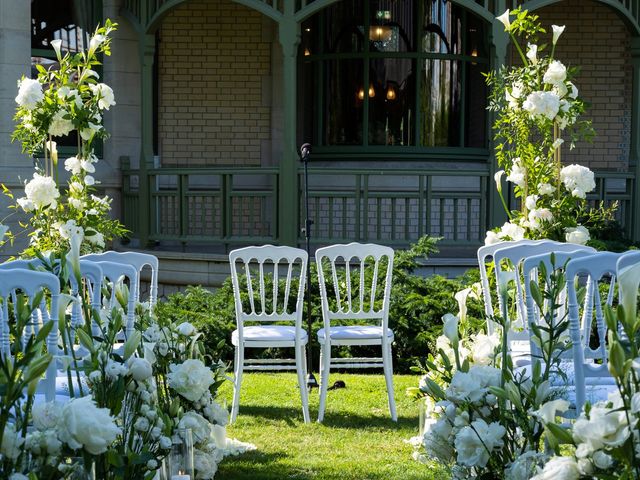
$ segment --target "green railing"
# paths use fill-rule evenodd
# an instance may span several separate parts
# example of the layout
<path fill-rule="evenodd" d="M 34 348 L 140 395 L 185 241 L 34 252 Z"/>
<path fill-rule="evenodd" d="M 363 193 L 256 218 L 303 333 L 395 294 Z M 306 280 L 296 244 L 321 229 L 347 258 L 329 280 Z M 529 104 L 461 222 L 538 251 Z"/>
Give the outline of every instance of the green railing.
<path fill-rule="evenodd" d="M 313 221 L 312 236 L 314 244 L 324 244 L 355 241 L 368 241 L 391 245 L 403 246 L 426 234 L 443 237 L 443 244 L 457 246 L 476 246 L 482 243 L 488 226 L 489 189 L 494 187 L 487 169 L 366 168 L 314 168 L 310 169 L 310 216 Z M 294 222 L 299 235 L 298 242 L 303 245 L 304 202 L 302 189 L 298 191 L 300 219 L 279 216 L 279 169 L 272 167 L 239 167 L 163 168 L 147 169 L 150 211 L 141 223 L 139 190 L 140 172 L 130 168 L 127 159 L 123 159 L 123 220 L 134 236 L 165 244 L 194 247 L 198 245 L 216 246 L 222 251 L 238 245 L 268 243 L 278 243 L 279 222 Z M 588 198 L 592 201 L 619 202 L 618 219 L 623 226 L 632 226 L 634 179 L 632 173 L 596 173 L 597 188 Z M 139 231 L 143 224 L 150 226 L 148 232 Z M 298 186 L 303 186 L 301 169 Z"/>

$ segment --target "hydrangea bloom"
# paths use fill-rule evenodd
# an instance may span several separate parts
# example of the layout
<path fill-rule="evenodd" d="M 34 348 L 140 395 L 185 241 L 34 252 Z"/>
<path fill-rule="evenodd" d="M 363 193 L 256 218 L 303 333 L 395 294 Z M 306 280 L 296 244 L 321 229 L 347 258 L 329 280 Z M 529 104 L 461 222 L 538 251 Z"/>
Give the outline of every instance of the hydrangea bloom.
<path fill-rule="evenodd" d="M 27 199 L 33 207 L 37 209 L 49 206 L 54 209 L 57 205 L 57 199 L 60 195 L 53 178 L 35 173 L 33 175 L 33 179 L 25 185 L 25 192 Z"/>
<path fill-rule="evenodd" d="M 543 116 L 552 121 L 558 114 L 560 107 L 560 98 L 554 92 L 540 91 L 536 91 L 528 95 L 523 105 L 523 109 L 527 111 L 532 117 Z"/>
<path fill-rule="evenodd" d="M 561 181 L 572 195 L 579 198 L 586 198 L 586 193 L 592 191 L 596 186 L 593 172 L 589 168 L 575 164 L 563 167 L 560 173 L 560 177 Z"/>
<path fill-rule="evenodd" d="M 38 80 L 26 78 L 23 78 L 19 83 L 19 92 L 15 99 L 17 104 L 29 110 L 33 110 L 39 102 L 44 99 L 44 94 L 42 88 L 42 86 Z"/>

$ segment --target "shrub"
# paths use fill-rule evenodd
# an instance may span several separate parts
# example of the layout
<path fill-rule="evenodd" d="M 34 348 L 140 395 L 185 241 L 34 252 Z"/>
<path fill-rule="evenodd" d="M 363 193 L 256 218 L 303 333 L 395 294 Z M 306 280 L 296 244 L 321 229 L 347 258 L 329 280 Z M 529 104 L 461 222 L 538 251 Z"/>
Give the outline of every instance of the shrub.
<path fill-rule="evenodd" d="M 397 250 L 395 257 L 389 319 L 389 324 L 395 333 L 394 362 L 396 371 L 407 373 L 419 358 L 426 357 L 442 329 L 441 317 L 448 312 L 456 313 L 459 309 L 453 294 L 479 280 L 478 270 L 473 270 L 456 279 L 449 279 L 439 275 L 424 278 L 415 272 L 421 267 L 420 262 L 438 251 L 436 247 L 437 238 L 424 237 L 407 250 Z M 201 287 L 188 287 L 185 292 L 171 295 L 166 302 L 158 304 L 155 311 L 158 316 L 169 316 L 176 321 L 190 321 L 203 332 L 209 353 L 225 361 L 233 361 L 233 347 L 230 342 L 231 334 L 235 327 L 234 299 L 231 279 L 227 278 L 223 284 L 214 294 Z M 313 354 L 313 365 L 317 368 L 320 349 L 315 332 L 323 326 L 316 264 L 311 265 L 312 330 L 311 346 Z M 379 347 L 344 347 L 340 349 L 334 348 L 334 355 L 343 356 L 380 355 Z M 482 316 L 482 304 L 478 301 L 470 301 L 468 315 L 470 328 L 475 329 L 479 327 Z M 249 354 L 264 357 L 274 356 L 274 350 L 266 350 Z M 358 285 L 357 273 L 353 273 L 352 285 Z M 368 270 L 365 285 L 371 285 L 370 274 Z M 265 285 L 266 291 L 271 291 L 269 278 Z M 327 278 L 327 289 L 332 289 L 331 279 Z M 296 292 L 297 286 L 292 283 L 291 291 Z M 243 302 L 248 302 L 248 298 L 243 298 Z"/>

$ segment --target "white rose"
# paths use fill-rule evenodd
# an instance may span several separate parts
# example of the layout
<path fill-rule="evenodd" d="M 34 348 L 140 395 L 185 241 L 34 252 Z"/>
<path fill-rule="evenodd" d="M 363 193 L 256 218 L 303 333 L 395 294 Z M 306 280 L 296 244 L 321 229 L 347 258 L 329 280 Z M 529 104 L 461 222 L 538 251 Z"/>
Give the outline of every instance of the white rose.
<path fill-rule="evenodd" d="M 493 450 L 503 446 L 503 442 L 502 438 L 506 432 L 505 428 L 495 421 L 488 425 L 484 420 L 479 419 L 472 422 L 470 426 L 463 427 L 456 436 L 455 443 L 458 463 L 470 467 L 485 467 Z"/>
<path fill-rule="evenodd" d="M 630 434 L 625 412 L 594 405 L 589 413 L 589 418 L 583 415 L 575 422 L 573 429 L 573 436 L 577 443 L 583 443 L 587 445 L 589 451 L 593 452 L 604 447 L 610 447 L 614 448 L 620 446 L 626 441 Z"/>
<path fill-rule="evenodd" d="M 551 211 L 547 208 L 540 208 L 531 210 L 528 215 L 529 227 L 536 230 L 540 228 L 542 222 L 551 222 L 553 219 L 553 215 Z"/>
<path fill-rule="evenodd" d="M 184 322 L 179 325 L 176 328 L 178 332 L 182 335 L 187 336 L 191 336 L 195 334 L 196 333 L 196 329 L 195 328 L 191 323 L 187 322 Z"/>
<path fill-rule="evenodd" d="M 516 157 L 513 162 L 510 173 L 507 177 L 507 181 L 509 181 L 515 184 L 520 187 L 524 187 L 525 181 L 525 170 L 522 165 L 519 158 Z"/>
<path fill-rule="evenodd" d="M 580 198 L 586 198 L 586 194 L 596 188 L 594 173 L 589 168 L 575 164 L 563 167 L 560 173 L 560 180 L 565 186 L 567 190 L 571 192 L 572 196 Z"/>
<path fill-rule="evenodd" d="M 35 403 L 32 409 L 32 418 L 35 428 L 42 431 L 54 428 L 57 424 L 62 413 L 63 404 L 53 401 L 55 402 L 47 402 Z"/>
<path fill-rule="evenodd" d="M 63 110 L 58 110 L 52 118 L 49 126 L 48 133 L 53 136 L 65 136 L 69 134 L 74 128 L 73 124 L 71 120 L 64 117 L 70 115 L 69 113 Z"/>
<path fill-rule="evenodd" d="M 142 381 L 148 379 L 153 374 L 152 367 L 148 360 L 142 358 L 134 357 L 130 357 L 128 364 L 129 368 L 129 372 L 132 376 L 134 380 L 138 381 Z"/>
<path fill-rule="evenodd" d="M 16 432 L 14 424 L 7 424 L 2 434 L 2 443 L 0 453 L 9 459 L 16 460 L 20 454 L 25 440 L 20 434 L 20 432 Z"/>
<path fill-rule="evenodd" d="M 9 476 L 9 480 L 29 480 L 27 476 L 23 474 L 19 473 L 14 473 Z"/>
<path fill-rule="evenodd" d="M 84 179 L 84 181 L 88 186 L 92 186 L 96 183 L 94 177 L 90 175 L 86 175 Z"/>
<path fill-rule="evenodd" d="M 528 210 L 532 210 L 535 209 L 538 198 L 539 198 L 538 195 L 530 195 L 526 197 L 525 201 L 525 205 Z"/>
<path fill-rule="evenodd" d="M 99 247 L 104 247 L 105 245 L 104 235 L 99 232 L 95 232 L 91 235 L 86 235 L 85 238 L 90 244 L 95 245 Z"/>
<path fill-rule="evenodd" d="M 35 206 L 32 201 L 25 197 L 23 197 L 18 199 L 17 198 L 17 202 L 20 207 L 26 212 L 28 212 L 32 211 L 35 207 Z"/>
<path fill-rule="evenodd" d="M 82 169 L 82 160 L 74 156 L 74 157 L 67 158 L 65 161 L 65 170 L 69 171 L 73 174 L 76 175 L 81 173 Z"/>
<path fill-rule="evenodd" d="M 632 395 L 630 409 L 633 414 L 637 414 L 640 413 L 640 392 L 637 392 Z M 633 362 L 635 364 L 637 360 Z"/>
<path fill-rule="evenodd" d="M 557 115 L 560 108 L 560 99 L 554 92 L 542 91 L 536 91 L 529 94 L 523 104 L 523 109 L 527 111 L 532 118 L 539 116 L 543 116 L 552 121 Z"/>
<path fill-rule="evenodd" d="M 581 245 L 585 245 L 589 241 L 590 235 L 587 229 L 583 226 L 578 226 L 574 228 L 570 227 L 565 229 L 565 238 L 567 243 L 573 243 Z"/>
<path fill-rule="evenodd" d="M 228 424 L 229 416 L 228 410 L 218 403 L 212 400 L 204 407 L 203 412 L 206 418 L 212 423 L 216 425 L 224 426 Z"/>
<path fill-rule="evenodd" d="M 29 110 L 33 110 L 39 102 L 44 99 L 44 95 L 41 84 L 35 79 L 24 78 L 18 82 L 19 92 L 15 100 L 17 104 Z"/>
<path fill-rule="evenodd" d="M 135 422 L 134 427 L 138 432 L 146 432 L 149 430 L 150 426 L 149 421 L 144 417 L 138 417 Z"/>
<path fill-rule="evenodd" d="M 486 231 L 485 245 L 490 245 L 498 243 L 502 240 L 497 232 L 491 231 Z"/>
<path fill-rule="evenodd" d="M 83 192 L 84 188 L 83 184 L 77 181 L 75 181 L 70 183 L 69 187 L 72 192 L 79 193 Z"/>
<path fill-rule="evenodd" d="M 500 238 L 504 240 L 509 240 L 518 241 L 523 239 L 525 232 L 523 228 L 518 225 L 508 222 L 506 222 L 502 227 L 499 233 Z"/>
<path fill-rule="evenodd" d="M 471 346 L 471 353 L 474 364 L 481 365 L 490 365 L 495 356 L 495 350 L 500 344 L 499 338 L 495 335 L 476 334 L 473 342 Z"/>
<path fill-rule="evenodd" d="M 60 194 L 52 177 L 47 176 L 43 176 L 37 173 L 33 173 L 33 179 L 25 185 L 25 193 L 28 199 L 33 205 L 37 209 L 49 206 L 52 208 L 56 208 L 57 204 L 57 199 L 60 195 Z"/>
<path fill-rule="evenodd" d="M 99 83 L 97 84 L 90 84 L 89 86 L 93 94 L 98 97 L 98 107 L 102 110 L 109 110 L 110 107 L 116 104 L 113 91 L 109 86 L 103 83 Z"/>
<path fill-rule="evenodd" d="M 81 160 L 80 162 L 82 169 L 89 173 L 93 173 L 95 172 L 95 168 L 93 164 L 90 160 Z"/>
<path fill-rule="evenodd" d="M 80 199 L 69 197 L 68 200 L 69 205 L 71 205 L 74 209 L 82 211 L 84 208 L 84 202 Z"/>
<path fill-rule="evenodd" d="M 99 455 L 106 452 L 110 446 L 121 433 L 121 429 L 117 427 L 107 408 L 98 408 L 90 396 L 71 399 L 64 407 L 58 429 L 59 438 L 75 450 L 83 448 L 93 455 Z"/>
<path fill-rule="evenodd" d="M 612 457 L 601 450 L 599 450 L 593 453 L 593 462 L 597 468 L 604 470 L 608 469 L 613 465 L 613 461 Z"/>
<path fill-rule="evenodd" d="M 578 480 L 580 477 L 578 466 L 574 458 L 570 457 L 552 457 L 544 467 L 542 472 L 531 479 L 532 480 Z"/>
<path fill-rule="evenodd" d="M 546 454 L 530 450 L 518 456 L 505 472 L 505 480 L 529 480 L 538 470 L 538 465 L 542 463 L 545 459 L 545 455 Z"/>
<path fill-rule="evenodd" d="M 212 431 L 212 426 L 204 417 L 193 411 L 189 411 L 179 420 L 178 428 L 183 429 L 191 429 L 194 443 L 200 443 L 210 438 Z"/>
<path fill-rule="evenodd" d="M 550 64 L 548 68 L 543 77 L 543 81 L 548 84 L 556 85 L 557 84 L 565 81 L 567 74 L 567 70 L 565 66 L 558 60 L 553 60 Z"/>
<path fill-rule="evenodd" d="M 542 183 L 538 185 L 538 192 L 542 195 L 550 195 L 554 193 L 555 191 L 555 187 L 554 187 L 548 183 Z"/>
<path fill-rule="evenodd" d="M 213 479 L 217 473 L 218 465 L 214 456 L 213 456 L 207 452 L 203 452 L 198 449 L 195 449 L 194 454 L 194 466 L 198 473 L 198 479 Z"/>
<path fill-rule="evenodd" d="M 206 367 L 202 361 L 195 359 L 189 359 L 178 365 L 174 364 L 170 364 L 170 372 L 168 375 L 169 386 L 175 390 L 186 399 L 193 401 L 197 401 L 208 391 L 210 386 L 214 383 L 214 378 L 210 369 Z"/>

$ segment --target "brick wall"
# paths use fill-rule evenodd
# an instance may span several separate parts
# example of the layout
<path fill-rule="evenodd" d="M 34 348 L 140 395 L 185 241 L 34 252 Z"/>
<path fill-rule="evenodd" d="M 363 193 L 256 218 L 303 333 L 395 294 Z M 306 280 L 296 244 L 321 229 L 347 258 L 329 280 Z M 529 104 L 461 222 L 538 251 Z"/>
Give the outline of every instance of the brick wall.
<path fill-rule="evenodd" d="M 271 35 L 268 24 L 260 13 L 227 0 L 194 0 L 173 11 L 164 21 L 160 33 L 159 60 L 159 110 L 158 115 L 159 151 L 163 165 L 188 166 L 221 165 L 259 165 L 262 157 L 269 155 L 270 143 L 271 129 L 268 84 L 271 71 Z"/>
<path fill-rule="evenodd" d="M 594 169 L 609 169 L 626 171 L 628 167 L 630 136 L 632 84 L 630 64 L 630 33 L 618 14 L 610 7 L 588 0 L 567 0 L 538 11 L 544 27 L 550 31 L 550 24 L 566 25 L 566 29 L 558 44 L 555 56 L 566 65 L 582 67 L 575 81 L 580 91 L 580 95 L 589 105 L 586 116 L 592 120 L 597 135 L 592 145 L 582 141 L 573 152 L 563 151 L 563 162 L 568 163 L 580 162 Z"/>

